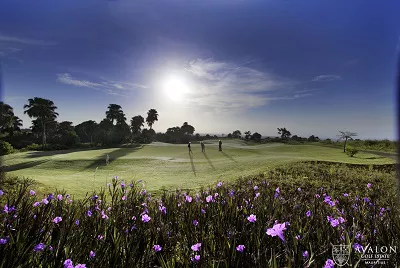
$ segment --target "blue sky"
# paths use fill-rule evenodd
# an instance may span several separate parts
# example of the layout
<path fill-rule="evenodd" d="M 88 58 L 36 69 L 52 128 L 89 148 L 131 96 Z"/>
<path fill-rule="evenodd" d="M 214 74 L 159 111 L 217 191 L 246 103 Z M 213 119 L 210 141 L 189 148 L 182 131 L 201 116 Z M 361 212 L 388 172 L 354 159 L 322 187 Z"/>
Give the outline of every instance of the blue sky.
<path fill-rule="evenodd" d="M 154 108 L 159 111 L 159 121 L 154 125 L 155 131 L 166 131 L 167 127 L 180 126 L 186 120 L 201 133 L 229 133 L 236 129 L 256 131 L 264 135 L 277 135 L 276 127 L 286 127 L 294 134 L 305 136 L 335 137 L 339 129 L 357 132 L 360 138 L 395 138 L 395 91 L 396 51 L 400 38 L 400 2 L 395 0 L 377 1 L 356 0 L 348 1 L 283 1 L 222 0 L 184 1 L 173 0 L 143 1 L 115 0 L 21 1 L 0 2 L 0 58 L 2 69 L 2 99 L 14 107 L 15 113 L 23 119 L 25 127 L 29 127 L 31 119 L 23 114 L 23 106 L 29 98 L 37 96 L 53 100 L 58 107 L 59 119 L 71 121 L 75 124 L 92 119 L 98 122 L 105 117 L 105 111 L 109 103 L 120 104 L 128 118 L 140 114 L 145 116 L 147 109 Z"/>

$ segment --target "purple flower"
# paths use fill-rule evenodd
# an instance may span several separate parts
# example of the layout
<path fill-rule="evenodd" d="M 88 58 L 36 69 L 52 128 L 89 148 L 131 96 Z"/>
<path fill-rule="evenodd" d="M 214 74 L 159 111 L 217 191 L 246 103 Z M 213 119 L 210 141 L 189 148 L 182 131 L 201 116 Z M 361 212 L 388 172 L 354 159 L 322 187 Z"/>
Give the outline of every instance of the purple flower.
<path fill-rule="evenodd" d="M 163 248 L 159 245 L 154 245 L 153 248 L 154 251 L 157 252 L 161 251 L 162 249 Z"/>
<path fill-rule="evenodd" d="M 94 258 L 96 255 L 94 251 L 90 251 L 89 256 L 90 258 Z"/>
<path fill-rule="evenodd" d="M 260 188 L 256 185 L 256 187 L 255 185 L 253 189 L 256 191 Z"/>
<path fill-rule="evenodd" d="M 8 239 L 6 238 L 1 238 L 0 241 L 0 245 L 3 245 L 7 243 L 8 241 Z"/>
<path fill-rule="evenodd" d="M 218 182 L 217 187 L 218 188 L 222 186 L 223 182 Z"/>
<path fill-rule="evenodd" d="M 307 211 L 306 214 L 307 217 L 310 217 L 311 215 L 311 211 Z"/>
<path fill-rule="evenodd" d="M 235 192 L 236 191 L 232 190 L 229 192 L 229 196 L 231 197 L 234 196 Z"/>
<path fill-rule="evenodd" d="M 201 214 L 205 214 L 207 212 L 203 209 L 201 209 Z"/>
<path fill-rule="evenodd" d="M 51 221 L 57 224 L 62 221 L 62 218 L 60 217 L 56 217 Z"/>
<path fill-rule="evenodd" d="M 45 198 L 46 199 L 42 199 L 42 203 L 46 205 L 50 202 Z"/>
<path fill-rule="evenodd" d="M 330 222 L 332 226 L 333 227 L 337 227 L 339 225 L 339 221 L 336 219 L 332 219 Z"/>
<path fill-rule="evenodd" d="M 126 196 L 124 195 L 122 198 L 123 202 L 124 201 L 126 200 Z"/>
<path fill-rule="evenodd" d="M 102 218 L 106 220 L 108 220 L 109 217 L 104 213 L 104 209 L 103 211 L 101 211 Z"/>
<path fill-rule="evenodd" d="M 279 194 L 280 192 L 280 188 L 278 188 L 280 187 L 276 188 L 275 192 Z"/>
<path fill-rule="evenodd" d="M 194 257 L 195 261 L 198 261 L 196 262 L 200 261 L 200 255 L 195 255 Z"/>
<path fill-rule="evenodd" d="M 325 264 L 323 268 L 334 268 L 334 264 L 333 260 L 329 259 L 325 262 Z"/>
<path fill-rule="evenodd" d="M 284 236 L 283 231 L 286 230 L 286 223 L 282 223 L 282 224 L 277 223 L 272 227 L 274 228 L 270 228 L 265 232 L 269 235 L 273 237 L 276 236 L 278 236 L 282 241 L 286 241 L 285 240 Z"/>
<path fill-rule="evenodd" d="M 248 221 L 253 223 L 256 222 L 256 215 L 252 214 L 248 217 L 247 218 Z"/>
<path fill-rule="evenodd" d="M 68 259 L 64 261 L 64 268 L 71 268 L 72 267 L 73 268 L 73 263 L 71 259 Z"/>
<path fill-rule="evenodd" d="M 57 198 L 60 202 L 63 198 L 64 197 L 60 194 L 59 195 L 58 193 Z"/>
<path fill-rule="evenodd" d="M 80 222 L 78 219 L 75 221 L 75 224 L 79 226 Z"/>
<path fill-rule="evenodd" d="M 343 196 L 348 197 L 349 195 L 350 194 L 344 193 Z"/>
<path fill-rule="evenodd" d="M 125 184 L 123 180 L 121 183 L 121 187 L 124 188 L 125 186 Z"/>
<path fill-rule="evenodd" d="M 31 190 L 30 191 L 30 195 L 32 195 L 32 196 L 36 194 L 35 191 Z"/>
<path fill-rule="evenodd" d="M 308 259 L 309 255 L 308 251 L 304 251 L 302 254 L 303 258 L 304 258 Z"/>
<path fill-rule="evenodd" d="M 299 187 L 297 190 L 300 192 L 303 190 Z"/>
<path fill-rule="evenodd" d="M 87 216 L 90 217 L 92 216 L 92 213 L 89 209 L 87 212 Z"/>
<path fill-rule="evenodd" d="M 366 203 L 370 202 L 369 198 L 368 197 L 364 197 L 363 201 L 364 199 L 364 203 L 365 201 Z"/>
<path fill-rule="evenodd" d="M 191 249 L 194 251 L 199 251 L 201 246 L 201 243 L 198 243 L 193 245 L 192 244 Z"/>
<path fill-rule="evenodd" d="M 164 206 L 159 206 L 159 210 L 160 210 L 162 214 L 166 214 L 167 212 L 166 207 Z"/>
<path fill-rule="evenodd" d="M 255 199 L 259 197 L 260 195 L 260 193 L 256 193 L 255 195 Z"/>
<path fill-rule="evenodd" d="M 346 220 L 342 217 L 338 217 L 338 220 L 340 224 L 344 223 L 345 221 Z"/>
<path fill-rule="evenodd" d="M 298 240 L 300 239 L 300 235 L 296 235 L 295 237 L 297 241 Z"/>
<path fill-rule="evenodd" d="M 35 207 L 37 207 L 41 204 L 39 202 L 35 202 L 33 205 Z"/>
<path fill-rule="evenodd" d="M 320 198 L 320 195 L 319 194 L 315 194 L 316 199 L 317 198 Z"/>
<path fill-rule="evenodd" d="M 236 248 L 237 251 L 242 252 L 244 251 L 245 247 L 244 245 L 238 245 Z"/>
<path fill-rule="evenodd" d="M 210 195 L 206 197 L 206 202 L 208 203 L 212 201 L 213 200 L 213 196 L 211 195 Z"/>
<path fill-rule="evenodd" d="M 103 240 L 104 238 L 104 236 L 102 235 L 98 235 L 97 239 L 98 237 L 98 240 Z"/>
<path fill-rule="evenodd" d="M 194 226 L 198 226 L 198 221 L 197 220 L 193 220 L 192 223 Z"/>
<path fill-rule="evenodd" d="M 34 251 L 36 252 L 41 251 L 43 251 L 46 246 L 45 244 L 41 243 L 40 243 L 34 247 Z"/>
<path fill-rule="evenodd" d="M 363 252 L 363 248 L 360 244 L 356 243 L 353 244 L 353 250 L 354 248 L 357 252 L 361 253 L 359 252 Z"/>
<path fill-rule="evenodd" d="M 150 218 L 147 214 L 143 214 L 145 215 L 142 215 L 142 221 L 146 223 L 150 221 L 151 220 L 151 216 Z"/>
<path fill-rule="evenodd" d="M 111 185 L 111 183 L 107 183 L 107 187 L 110 187 Z"/>
<path fill-rule="evenodd" d="M 188 195 L 186 195 L 185 200 L 185 201 L 190 203 L 191 201 L 192 203 L 192 197 Z"/>
<path fill-rule="evenodd" d="M 78 264 L 74 267 L 77 268 L 86 268 L 86 265 L 84 264 Z"/>
<path fill-rule="evenodd" d="M 214 196 L 216 198 L 220 195 L 217 193 L 215 193 Z"/>
<path fill-rule="evenodd" d="M 372 186 L 371 182 L 370 184 L 369 182 L 367 185 L 368 188 L 371 188 Z"/>

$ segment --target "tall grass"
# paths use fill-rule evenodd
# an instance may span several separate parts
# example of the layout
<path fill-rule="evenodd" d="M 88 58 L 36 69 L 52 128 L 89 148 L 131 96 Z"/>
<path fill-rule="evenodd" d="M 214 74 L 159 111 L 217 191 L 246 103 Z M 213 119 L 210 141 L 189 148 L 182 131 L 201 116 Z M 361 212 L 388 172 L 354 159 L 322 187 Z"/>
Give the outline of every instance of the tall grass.
<path fill-rule="evenodd" d="M 400 217 L 395 188 L 394 166 L 390 165 L 378 168 L 313 162 L 290 165 L 254 177 L 240 178 L 232 184 L 222 182 L 198 192 L 183 191 L 165 192 L 160 197 L 152 197 L 144 188 L 142 182 L 125 183 L 121 178 L 115 177 L 110 185 L 82 200 L 72 200 L 64 191 L 39 198 L 31 191 L 29 184 L 21 184 L 1 196 L 0 233 L 0 267 L 63 267 L 66 260 L 89 267 L 306 267 L 322 267 L 328 259 L 332 259 L 332 245 L 344 244 L 361 245 L 400 246 Z M 350 266 L 360 265 L 360 254 L 353 249 L 349 261 Z M 390 261 L 389 268 L 400 261 L 400 255 L 395 255 Z M 285 229 L 280 231 L 278 227 L 281 223 L 285 223 Z"/>

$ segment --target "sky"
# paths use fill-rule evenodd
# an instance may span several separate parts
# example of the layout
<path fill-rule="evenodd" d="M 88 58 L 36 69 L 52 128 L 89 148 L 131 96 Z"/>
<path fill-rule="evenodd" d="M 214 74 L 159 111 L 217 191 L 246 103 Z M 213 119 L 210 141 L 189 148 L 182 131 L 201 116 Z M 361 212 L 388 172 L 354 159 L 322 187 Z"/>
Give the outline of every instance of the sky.
<path fill-rule="evenodd" d="M 87 120 L 101 122 L 110 103 L 120 104 L 128 119 L 139 114 L 145 117 L 149 109 L 154 108 L 159 112 L 159 121 L 152 127 L 158 132 L 165 132 L 169 127 L 180 126 L 185 122 L 193 125 L 198 133 L 229 133 L 235 130 L 257 132 L 265 136 L 278 136 L 277 127 L 285 127 L 298 136 L 336 137 L 339 130 L 357 132 L 359 138 L 396 139 L 396 101 L 395 83 L 397 51 L 400 41 L 400 0 L 377 1 L 363 0 L 344 1 L 294 0 L 156 0 L 67 0 L 51 0 L 29 1 L 0 1 L 0 39 L 1 97 L 23 121 L 24 127 L 30 127 L 31 119 L 22 113 L 28 98 L 40 97 L 52 100 L 58 108 L 58 121 L 72 121 L 75 125 Z"/>

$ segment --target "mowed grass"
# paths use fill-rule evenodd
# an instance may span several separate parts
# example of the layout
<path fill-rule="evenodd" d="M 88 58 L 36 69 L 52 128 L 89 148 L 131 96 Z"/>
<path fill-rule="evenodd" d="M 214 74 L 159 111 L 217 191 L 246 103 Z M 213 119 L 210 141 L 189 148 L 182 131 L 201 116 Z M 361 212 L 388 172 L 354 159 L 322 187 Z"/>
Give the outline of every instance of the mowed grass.
<path fill-rule="evenodd" d="M 135 148 L 115 148 L 74 151 L 74 150 L 51 152 L 26 152 L 9 155 L 2 157 L 3 164 L 6 168 L 7 174 L 36 180 L 39 184 L 39 190 L 43 192 L 52 192 L 56 189 L 65 190 L 76 198 L 84 197 L 87 193 L 105 186 L 115 175 L 128 182 L 142 180 L 146 185 L 146 189 L 152 192 L 156 192 L 162 189 L 195 189 L 219 180 L 227 181 L 234 180 L 241 176 L 255 175 L 285 163 L 308 160 L 340 162 L 358 164 L 392 164 L 394 160 L 381 156 L 364 153 L 360 153 L 352 158 L 343 153 L 340 149 L 309 145 L 266 144 L 249 146 L 239 140 L 229 140 L 223 142 L 223 152 L 218 151 L 217 141 L 206 141 L 206 152 L 202 154 L 200 144 L 192 144 L 193 156 L 189 155 L 187 145 L 176 145 L 160 143 L 155 143 Z M 110 164 L 106 166 L 105 161 L 107 153 L 110 158 Z"/>

